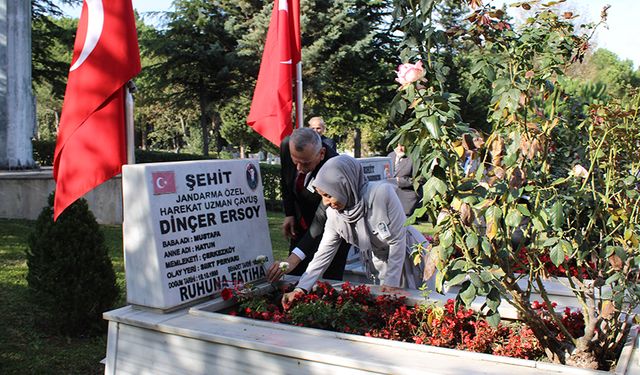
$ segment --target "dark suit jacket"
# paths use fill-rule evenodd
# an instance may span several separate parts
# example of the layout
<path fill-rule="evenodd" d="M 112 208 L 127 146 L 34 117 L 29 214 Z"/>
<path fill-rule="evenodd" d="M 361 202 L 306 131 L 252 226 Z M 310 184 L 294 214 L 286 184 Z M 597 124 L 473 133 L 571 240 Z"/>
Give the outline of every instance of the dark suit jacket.
<path fill-rule="evenodd" d="M 323 141 L 323 145 L 326 149 L 325 157 L 307 179 L 307 185 L 298 193 L 295 188 L 295 183 L 297 175 L 297 169 L 292 160 L 289 148 L 289 136 L 283 140 L 280 147 L 281 155 L 281 188 L 283 200 L 283 206 L 286 216 L 294 216 L 296 220 L 296 231 L 299 235 L 290 242 L 290 251 L 297 246 L 305 253 L 306 257 L 290 274 L 301 275 L 306 269 L 313 256 L 317 250 L 324 231 L 324 225 L 326 221 L 326 208 L 321 202 L 321 196 L 314 191 L 310 191 L 307 187 L 327 160 L 337 155 L 336 151 Z M 338 252 L 323 277 L 330 279 L 341 280 L 344 272 L 349 245 L 343 241 Z M 299 225 L 302 217 L 309 226 L 306 231 Z"/>
<path fill-rule="evenodd" d="M 395 165 L 393 177 L 397 179 L 397 187 L 396 191 L 401 202 L 406 215 L 410 217 L 417 204 L 419 197 L 413 187 L 413 163 L 411 159 L 405 155 L 396 164 L 396 154 L 394 151 L 387 155 Z"/>
<path fill-rule="evenodd" d="M 332 150 L 337 152 L 337 147 L 336 142 L 331 138 L 326 137 L 323 135 L 320 137 L 322 138 L 322 142 L 327 146 L 332 149 Z"/>

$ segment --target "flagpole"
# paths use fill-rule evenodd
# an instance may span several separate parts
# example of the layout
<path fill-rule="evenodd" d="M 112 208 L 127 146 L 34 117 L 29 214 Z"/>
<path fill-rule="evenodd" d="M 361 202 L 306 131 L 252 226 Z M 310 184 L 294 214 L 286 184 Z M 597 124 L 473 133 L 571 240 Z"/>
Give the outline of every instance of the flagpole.
<path fill-rule="evenodd" d="M 128 164 L 135 164 L 135 142 L 134 119 L 134 100 L 132 94 L 136 92 L 137 88 L 132 80 L 129 80 L 125 86 L 125 115 L 126 131 L 127 153 L 127 160 Z"/>
<path fill-rule="evenodd" d="M 300 60 L 296 65 L 296 110 L 297 128 L 303 128 L 303 95 L 302 84 L 303 86 L 302 79 L 302 63 Z"/>

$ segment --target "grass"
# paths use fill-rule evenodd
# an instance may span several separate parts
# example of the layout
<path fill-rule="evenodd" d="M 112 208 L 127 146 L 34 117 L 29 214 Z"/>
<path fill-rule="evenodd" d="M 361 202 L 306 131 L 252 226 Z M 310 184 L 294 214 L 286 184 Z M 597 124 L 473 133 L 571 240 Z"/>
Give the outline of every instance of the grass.
<path fill-rule="evenodd" d="M 0 327 L 0 374 L 6 375 L 15 374 L 104 374 L 104 367 L 99 363 L 105 356 L 107 340 L 105 336 L 82 338 L 72 338 L 48 335 L 37 329 L 43 324 L 37 307 L 30 298 L 26 278 L 28 270 L 26 260 L 27 239 L 34 225 L 34 221 L 0 219 L 0 316 L 2 320 Z M 125 305 L 125 289 L 124 262 L 122 248 L 122 231 L 120 226 L 103 225 L 102 228 L 116 274 L 117 284 L 122 292 L 116 307 Z M 285 259 L 288 253 L 288 243 L 281 234 L 280 228 L 284 215 L 278 212 L 268 212 L 268 221 L 274 255 L 274 259 Z"/>

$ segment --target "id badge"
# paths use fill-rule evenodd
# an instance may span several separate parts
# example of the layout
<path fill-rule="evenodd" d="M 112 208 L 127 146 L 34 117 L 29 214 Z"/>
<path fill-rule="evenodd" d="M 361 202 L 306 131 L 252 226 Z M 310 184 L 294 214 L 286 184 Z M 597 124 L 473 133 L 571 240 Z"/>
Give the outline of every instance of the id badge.
<path fill-rule="evenodd" d="M 314 193 L 315 193 L 315 189 L 312 185 L 313 180 L 314 182 L 315 177 L 312 176 L 309 180 L 306 187 L 309 192 Z"/>
<path fill-rule="evenodd" d="M 377 224 L 377 228 L 381 238 L 386 239 L 390 237 L 391 237 L 391 233 L 388 227 L 385 222 L 381 222 Z"/>

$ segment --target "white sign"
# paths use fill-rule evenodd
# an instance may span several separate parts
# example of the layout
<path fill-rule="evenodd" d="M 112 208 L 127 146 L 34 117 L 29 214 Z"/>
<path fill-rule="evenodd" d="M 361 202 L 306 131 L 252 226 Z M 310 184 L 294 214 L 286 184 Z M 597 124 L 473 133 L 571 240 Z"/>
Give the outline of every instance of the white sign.
<path fill-rule="evenodd" d="M 123 224 L 127 291 L 127 301 L 132 304 L 162 309 L 169 309 L 219 292 L 223 288 L 254 281 L 265 277 L 265 267 L 255 261 L 257 256 L 265 255 L 270 263 L 273 258 L 259 165 L 256 160 L 241 160 L 223 161 L 222 160 L 124 165 L 122 177 L 124 202 L 123 206 L 124 220 Z"/>
<path fill-rule="evenodd" d="M 369 181 L 374 181 L 385 180 L 393 177 L 393 164 L 390 157 L 369 157 L 367 158 L 361 158 L 357 159 L 361 164 L 363 168 L 364 173 L 367 177 Z"/>

